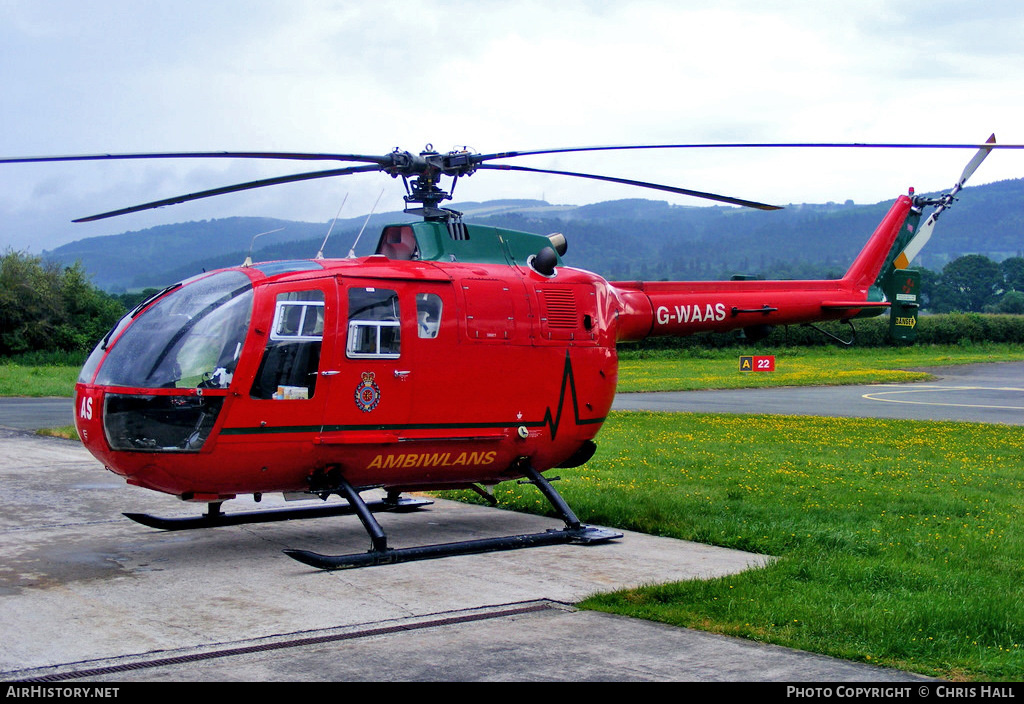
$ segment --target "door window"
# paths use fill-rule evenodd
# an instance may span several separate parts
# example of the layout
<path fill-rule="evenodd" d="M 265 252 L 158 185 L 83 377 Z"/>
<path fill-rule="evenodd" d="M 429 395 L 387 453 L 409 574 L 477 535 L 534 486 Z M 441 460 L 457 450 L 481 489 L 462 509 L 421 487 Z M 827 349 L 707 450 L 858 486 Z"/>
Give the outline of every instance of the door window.
<path fill-rule="evenodd" d="M 371 358 L 394 359 L 400 357 L 400 318 L 398 296 L 395 290 L 371 287 L 365 288 L 358 287 L 349 289 L 348 339 L 346 353 L 349 358 Z"/>
<path fill-rule="evenodd" d="M 318 290 L 281 293 L 276 298 L 274 320 L 262 360 L 251 390 L 251 397 L 259 399 L 291 400 L 312 398 L 316 389 L 324 326 L 325 305 L 323 292 Z"/>
<path fill-rule="evenodd" d="M 430 293 L 421 293 L 416 295 L 418 337 L 431 339 L 437 337 L 440 326 L 442 309 L 442 298 L 436 294 Z"/>

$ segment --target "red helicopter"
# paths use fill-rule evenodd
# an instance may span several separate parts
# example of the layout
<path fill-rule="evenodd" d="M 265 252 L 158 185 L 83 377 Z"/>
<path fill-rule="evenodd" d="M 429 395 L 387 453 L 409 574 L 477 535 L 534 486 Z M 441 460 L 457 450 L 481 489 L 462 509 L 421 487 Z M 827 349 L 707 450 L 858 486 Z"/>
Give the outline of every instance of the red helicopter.
<path fill-rule="evenodd" d="M 89 452 L 129 483 L 209 505 L 208 513 L 191 519 L 124 514 L 146 525 L 171 530 L 355 513 L 372 538 L 367 553 L 333 556 L 292 549 L 285 553 L 316 568 L 333 569 L 551 544 L 604 542 L 622 534 L 582 524 L 542 472 L 582 465 L 594 455 L 595 437 L 610 411 L 617 381 L 617 343 L 653 336 L 736 330 L 757 338 L 775 326 L 877 315 L 891 307 L 891 331 L 901 339 L 912 339 L 917 312 L 917 273 L 905 269 L 971 174 L 995 145 L 994 136 L 980 149 L 950 193 L 932 199 L 900 195 L 842 279 L 813 281 L 615 282 L 563 264 L 565 238 L 466 224 L 455 210 L 439 207 L 451 194 L 438 186 L 441 177 L 457 178 L 485 169 L 550 173 L 630 184 L 766 210 L 775 206 L 686 189 L 602 176 L 489 163 L 526 154 L 652 147 L 606 147 L 478 154 L 465 150 L 390 153 L 384 156 L 247 152 L 102 155 L 1 159 L 5 162 L 151 158 L 263 158 L 355 161 L 362 165 L 250 182 L 82 218 L 90 220 L 273 184 L 379 170 L 405 180 L 407 211 L 423 221 L 385 226 L 371 257 L 262 262 L 202 274 L 168 287 L 131 311 L 100 341 L 82 369 L 76 388 L 76 427 Z M 393 550 L 374 512 L 414 510 L 431 501 L 401 496 L 406 492 L 470 487 L 477 489 L 521 477 L 537 486 L 565 522 L 564 530 Z M 260 498 L 270 491 L 326 498 L 335 494 L 346 500 L 313 508 L 224 513 L 220 504 L 244 493 Z M 387 497 L 369 502 L 359 493 L 384 488 Z M 923 226 L 918 223 L 926 206 L 935 208 Z"/>

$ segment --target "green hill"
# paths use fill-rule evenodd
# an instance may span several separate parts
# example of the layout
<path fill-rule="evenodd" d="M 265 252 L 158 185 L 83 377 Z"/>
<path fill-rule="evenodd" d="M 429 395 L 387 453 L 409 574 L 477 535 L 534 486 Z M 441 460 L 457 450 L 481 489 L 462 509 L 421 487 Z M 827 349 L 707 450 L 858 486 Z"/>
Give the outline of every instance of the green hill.
<path fill-rule="evenodd" d="M 546 234 L 557 231 L 565 234 L 569 241 L 568 264 L 592 270 L 612 279 L 656 279 L 701 280 L 727 278 L 734 273 L 759 274 L 771 278 L 815 278 L 841 275 L 888 209 L 892 201 L 875 204 L 793 204 L 780 211 L 764 212 L 723 206 L 707 207 L 678 206 L 655 200 L 627 199 L 582 206 L 553 205 L 542 201 L 510 200 L 453 204 L 471 222 Z M 315 256 L 330 224 L 240 217 L 153 227 L 146 230 L 80 240 L 43 254 L 65 266 L 79 260 L 98 286 L 110 291 L 161 287 L 205 270 L 240 264 L 246 258 L 255 234 L 285 228 L 255 240 L 254 261 Z M 1024 178 L 963 189 L 955 206 L 943 215 L 933 237 L 916 263 L 936 271 L 963 254 L 983 254 L 996 261 L 1024 253 Z M 324 251 L 327 257 L 344 257 L 367 219 L 363 216 L 337 221 Z M 393 211 L 372 216 L 355 252 L 360 255 L 371 253 L 383 223 L 408 221 L 412 217 Z"/>

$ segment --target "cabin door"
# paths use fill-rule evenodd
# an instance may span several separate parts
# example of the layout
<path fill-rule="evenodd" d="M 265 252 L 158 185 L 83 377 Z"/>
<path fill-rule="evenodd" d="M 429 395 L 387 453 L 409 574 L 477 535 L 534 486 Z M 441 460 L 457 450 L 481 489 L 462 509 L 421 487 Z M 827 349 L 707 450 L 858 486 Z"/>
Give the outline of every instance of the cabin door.
<path fill-rule="evenodd" d="M 379 443 L 396 442 L 409 421 L 412 396 L 411 380 L 414 373 L 412 340 L 415 336 L 415 302 L 410 298 L 407 282 L 344 277 L 339 288 L 338 344 L 330 362 L 322 373 L 332 377 L 328 411 L 323 430 L 323 441 L 330 443 Z"/>
<path fill-rule="evenodd" d="M 272 284 L 266 288 L 268 305 L 260 306 L 253 320 L 253 326 L 263 343 L 258 367 L 246 392 L 236 407 L 234 420 L 237 425 L 252 429 L 252 437 L 265 440 L 306 436 L 312 438 L 319 434 L 330 385 L 326 363 L 334 354 L 335 339 L 328 333 L 335 327 L 337 314 L 336 293 L 333 280 L 285 284 Z"/>

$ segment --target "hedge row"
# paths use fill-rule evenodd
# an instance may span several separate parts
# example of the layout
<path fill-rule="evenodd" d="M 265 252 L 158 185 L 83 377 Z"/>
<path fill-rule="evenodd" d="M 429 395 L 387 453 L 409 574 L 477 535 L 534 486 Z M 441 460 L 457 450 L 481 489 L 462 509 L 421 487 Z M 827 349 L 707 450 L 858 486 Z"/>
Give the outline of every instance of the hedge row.
<path fill-rule="evenodd" d="M 963 344 L 976 342 L 1015 343 L 1024 344 L 1024 315 L 1009 315 L 966 313 L 920 315 L 916 328 L 916 344 Z M 819 324 L 818 329 L 804 325 L 778 328 L 767 337 L 752 345 L 748 341 L 743 344 L 748 347 L 809 346 L 833 345 L 838 344 L 820 331 L 824 330 L 846 341 L 852 338 L 857 347 L 889 347 L 904 343 L 896 343 L 888 338 L 889 321 L 888 314 L 879 317 L 853 321 L 856 333 L 852 334 L 849 325 L 835 322 Z M 649 338 L 637 344 L 639 349 L 718 348 L 736 346 L 737 333 L 719 334 L 703 334 L 680 338 L 672 337 Z"/>

